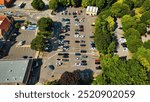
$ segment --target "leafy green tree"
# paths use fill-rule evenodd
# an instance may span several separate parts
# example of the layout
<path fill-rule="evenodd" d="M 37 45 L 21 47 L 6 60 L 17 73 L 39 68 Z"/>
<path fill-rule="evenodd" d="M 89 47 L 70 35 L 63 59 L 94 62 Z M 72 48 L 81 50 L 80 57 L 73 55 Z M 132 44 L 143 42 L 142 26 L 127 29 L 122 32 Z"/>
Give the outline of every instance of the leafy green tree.
<path fill-rule="evenodd" d="M 42 31 L 51 31 L 51 27 L 53 26 L 53 22 L 52 19 L 44 17 L 42 18 L 38 21 L 39 30 Z"/>
<path fill-rule="evenodd" d="M 90 5 L 90 0 L 82 0 L 82 7 L 86 7 Z"/>
<path fill-rule="evenodd" d="M 77 7 L 81 6 L 82 0 L 71 0 L 71 4 L 75 7 Z"/>
<path fill-rule="evenodd" d="M 55 11 L 58 7 L 58 3 L 59 4 L 58 0 L 50 0 L 49 3 L 49 8 Z"/>
<path fill-rule="evenodd" d="M 135 35 L 138 39 L 140 38 L 140 34 L 138 30 L 137 32 L 137 30 L 133 28 L 130 28 L 124 32 L 126 33 L 124 34 L 127 39 L 129 39 L 127 38 L 131 35 Z"/>
<path fill-rule="evenodd" d="M 71 5 L 71 0 L 59 0 L 59 3 L 64 6 L 68 6 Z"/>
<path fill-rule="evenodd" d="M 141 17 L 141 21 L 146 24 L 150 25 L 150 15 L 149 17 L 150 13 L 150 9 L 149 11 L 144 12 Z"/>
<path fill-rule="evenodd" d="M 140 23 L 138 24 L 136 29 L 138 30 L 141 35 L 145 35 L 145 34 L 147 31 L 146 24 L 142 23 Z"/>
<path fill-rule="evenodd" d="M 137 52 L 133 55 L 133 59 L 135 59 L 139 61 L 141 65 L 143 65 L 145 69 L 149 72 L 150 70 L 150 49 L 147 49 L 143 47 L 142 47 L 140 48 L 139 48 Z"/>
<path fill-rule="evenodd" d="M 96 0 L 96 6 L 100 9 L 98 10 L 102 10 L 102 9 L 105 5 L 105 0 Z"/>
<path fill-rule="evenodd" d="M 111 12 L 112 16 L 119 17 L 125 16 L 124 15 L 129 13 L 130 11 L 130 9 L 128 5 L 123 3 L 122 4 L 120 3 L 114 3 L 111 8 Z"/>
<path fill-rule="evenodd" d="M 44 41 L 43 36 L 38 36 L 32 40 L 31 45 L 31 49 L 34 50 L 39 51 L 43 51 L 44 49 Z"/>
<path fill-rule="evenodd" d="M 52 35 L 52 33 L 48 31 L 41 31 L 36 34 L 46 37 L 51 37 Z"/>
<path fill-rule="evenodd" d="M 144 42 L 143 46 L 147 49 L 150 49 L 150 40 L 149 40 L 145 42 Z"/>
<path fill-rule="evenodd" d="M 128 30 L 130 28 L 136 28 L 137 27 L 137 23 L 135 18 L 130 16 L 131 15 L 124 15 L 121 20 L 122 22 L 122 26 L 124 31 Z"/>
<path fill-rule="evenodd" d="M 142 46 L 142 44 L 143 44 L 141 39 L 136 36 L 138 35 L 132 35 L 134 34 L 130 35 L 127 39 L 127 45 L 129 50 L 133 53 L 135 53 L 138 49 L 138 48 Z"/>
<path fill-rule="evenodd" d="M 43 10 L 45 6 L 45 3 L 41 0 L 33 0 L 31 4 L 33 8 L 39 10 Z"/>
<path fill-rule="evenodd" d="M 21 25 L 18 23 L 16 23 L 15 26 L 16 29 L 20 29 Z"/>
<path fill-rule="evenodd" d="M 143 3 L 145 0 L 132 0 L 134 3 L 134 7 L 141 7 Z"/>
<path fill-rule="evenodd" d="M 123 2 L 128 5 L 131 10 L 134 8 L 134 2 L 131 0 L 124 0 Z"/>
<path fill-rule="evenodd" d="M 102 75 L 99 75 L 93 82 L 93 84 L 108 85 L 145 85 L 149 84 L 147 73 L 143 67 L 139 62 L 135 60 L 131 60 L 127 61 L 120 60 L 118 56 L 113 56 L 108 55 L 104 56 L 101 60 L 101 64 L 102 70 L 103 71 Z"/>
<path fill-rule="evenodd" d="M 150 0 L 145 0 L 142 6 L 146 12 L 147 11 L 150 10 Z"/>

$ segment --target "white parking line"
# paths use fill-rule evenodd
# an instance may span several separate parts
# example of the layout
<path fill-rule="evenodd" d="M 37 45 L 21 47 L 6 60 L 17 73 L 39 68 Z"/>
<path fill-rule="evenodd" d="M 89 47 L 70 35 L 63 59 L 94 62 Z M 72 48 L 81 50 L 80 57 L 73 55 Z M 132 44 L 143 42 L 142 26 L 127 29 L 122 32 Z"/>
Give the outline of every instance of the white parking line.
<path fill-rule="evenodd" d="M 48 58 L 48 60 L 52 58 L 53 57 L 58 54 L 57 51 L 56 53 Z"/>

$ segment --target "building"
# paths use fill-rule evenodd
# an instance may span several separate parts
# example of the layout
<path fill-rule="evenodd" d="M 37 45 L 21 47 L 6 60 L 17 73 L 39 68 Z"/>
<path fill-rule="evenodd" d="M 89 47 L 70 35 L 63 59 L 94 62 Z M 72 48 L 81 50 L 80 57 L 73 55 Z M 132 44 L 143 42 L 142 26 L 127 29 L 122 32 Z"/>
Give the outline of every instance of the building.
<path fill-rule="evenodd" d="M 86 13 L 87 15 L 96 16 L 98 12 L 98 7 L 91 6 L 87 6 Z"/>
<path fill-rule="evenodd" d="M 14 21 L 12 17 L 9 17 L 2 15 L 0 17 L 0 38 L 1 40 L 6 39 L 8 39 L 6 38 L 10 35 L 13 28 L 13 25 Z"/>
<path fill-rule="evenodd" d="M 7 7 L 10 7 L 13 3 L 15 0 L 0 0 L 0 5 L 3 6 L 3 5 Z"/>
<path fill-rule="evenodd" d="M 32 67 L 32 65 L 33 61 L 28 59 L 22 59 L 20 60 L 4 60 L 0 61 L 0 85 L 22 85 L 27 84 L 30 74 Z"/>

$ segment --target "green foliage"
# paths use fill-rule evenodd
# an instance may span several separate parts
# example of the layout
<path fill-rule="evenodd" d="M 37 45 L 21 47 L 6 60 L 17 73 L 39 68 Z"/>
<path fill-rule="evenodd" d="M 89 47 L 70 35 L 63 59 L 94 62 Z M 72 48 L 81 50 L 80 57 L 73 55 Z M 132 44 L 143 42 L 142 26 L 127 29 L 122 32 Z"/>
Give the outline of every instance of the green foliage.
<path fill-rule="evenodd" d="M 86 7 L 90 5 L 90 0 L 82 0 L 82 7 Z"/>
<path fill-rule="evenodd" d="M 43 84 L 45 85 L 59 85 L 57 80 L 55 80 L 50 82 L 48 81 Z"/>
<path fill-rule="evenodd" d="M 137 27 L 137 23 L 135 18 L 130 16 L 131 15 L 124 15 L 122 18 L 122 26 L 124 31 L 128 30 L 130 28 L 136 28 Z"/>
<path fill-rule="evenodd" d="M 81 6 L 82 0 L 71 0 L 71 4 L 75 7 L 77 7 Z"/>
<path fill-rule="evenodd" d="M 150 49 L 150 40 L 149 40 L 145 42 L 144 42 L 143 46 L 147 49 Z"/>
<path fill-rule="evenodd" d="M 130 35 L 134 35 L 139 39 L 140 38 L 140 34 L 138 30 L 137 32 L 137 30 L 133 28 L 129 28 L 129 29 L 125 31 L 125 38 L 126 36 L 127 40 Z"/>
<path fill-rule="evenodd" d="M 102 77 L 100 76 L 97 77 L 96 80 L 93 81 L 93 84 L 110 85 L 142 85 L 149 84 L 148 80 L 147 73 L 138 61 L 134 60 L 124 61 L 120 60 L 118 56 L 112 56 L 112 57 L 108 55 L 106 56 L 104 56 L 101 61 L 101 64 L 103 72 Z"/>
<path fill-rule="evenodd" d="M 127 39 L 127 45 L 129 50 L 133 53 L 137 51 L 139 47 L 143 46 L 141 45 L 143 44 L 141 39 L 136 36 L 138 35 L 132 35 L 134 34 L 130 35 Z"/>
<path fill-rule="evenodd" d="M 105 5 L 105 0 L 96 0 L 96 6 L 100 9 L 98 10 L 102 10 L 102 9 Z"/>
<path fill-rule="evenodd" d="M 16 29 L 20 29 L 21 25 L 18 23 L 16 23 L 15 26 Z"/>
<path fill-rule="evenodd" d="M 132 0 L 134 3 L 134 7 L 141 7 L 143 3 L 145 0 Z"/>
<path fill-rule="evenodd" d="M 41 18 L 38 22 L 39 30 L 42 31 L 51 31 L 51 27 L 53 26 L 53 22 L 52 19 L 43 17 L 44 18 Z"/>
<path fill-rule="evenodd" d="M 123 3 L 114 3 L 111 8 L 111 12 L 112 16 L 116 17 L 120 17 L 124 16 L 124 15 L 129 13 L 130 11 L 130 9 L 128 5 Z"/>
<path fill-rule="evenodd" d="M 109 25 L 108 26 L 108 27 L 110 31 L 114 31 L 114 24 L 115 26 L 114 18 L 113 18 L 110 16 L 106 18 L 107 21 Z"/>
<path fill-rule="evenodd" d="M 31 49 L 34 50 L 39 51 L 43 51 L 44 49 L 44 41 L 43 36 L 35 36 L 37 37 L 33 39 L 31 43 Z"/>
<path fill-rule="evenodd" d="M 146 24 L 150 25 L 150 15 L 149 17 L 150 13 L 150 9 L 149 11 L 144 12 L 142 16 L 141 17 L 141 21 Z"/>
<path fill-rule="evenodd" d="M 55 11 L 58 7 L 58 3 L 59 4 L 58 0 L 50 0 L 49 3 L 49 8 Z"/>
<path fill-rule="evenodd" d="M 71 5 L 71 1 L 69 0 L 59 0 L 59 3 L 64 6 L 68 6 Z"/>
<path fill-rule="evenodd" d="M 145 35 L 145 34 L 147 31 L 146 24 L 142 23 L 140 23 L 138 24 L 136 29 L 138 30 L 141 35 Z"/>
<path fill-rule="evenodd" d="M 142 6 L 146 12 L 147 11 L 150 10 L 150 0 L 145 0 Z"/>
<path fill-rule="evenodd" d="M 143 47 L 142 47 L 140 48 L 139 48 L 137 52 L 133 55 L 133 59 L 139 60 L 138 61 L 142 64 L 141 65 L 145 66 L 143 67 L 146 68 L 147 71 L 150 71 L 150 49 L 147 49 Z"/>
<path fill-rule="evenodd" d="M 51 37 L 52 35 L 52 33 L 48 31 L 41 31 L 36 34 L 46 37 Z"/>
<path fill-rule="evenodd" d="M 41 0 L 33 0 L 31 4 L 33 8 L 39 10 L 43 10 L 45 6 L 45 3 Z"/>

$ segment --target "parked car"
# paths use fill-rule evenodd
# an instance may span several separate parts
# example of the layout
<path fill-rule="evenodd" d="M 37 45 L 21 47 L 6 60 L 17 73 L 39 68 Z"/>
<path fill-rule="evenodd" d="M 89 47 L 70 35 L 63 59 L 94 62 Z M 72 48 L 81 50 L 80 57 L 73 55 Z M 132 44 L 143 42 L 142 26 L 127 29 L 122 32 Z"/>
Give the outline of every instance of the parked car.
<path fill-rule="evenodd" d="M 18 46 L 21 46 L 25 44 L 25 40 L 21 40 L 23 41 L 19 41 Z"/>
<path fill-rule="evenodd" d="M 102 69 L 99 65 L 98 67 L 97 65 L 96 70 L 101 70 Z"/>
<path fill-rule="evenodd" d="M 87 45 L 85 44 L 80 44 L 80 46 L 85 47 Z"/>
<path fill-rule="evenodd" d="M 82 54 L 78 53 L 75 53 L 75 56 L 80 56 Z"/>
<path fill-rule="evenodd" d="M 79 51 L 82 53 L 86 53 L 88 51 L 84 50 Z"/>
<path fill-rule="evenodd" d="M 49 69 L 54 70 L 55 69 L 54 65 L 49 65 Z"/>
<path fill-rule="evenodd" d="M 79 25 L 79 31 L 84 31 L 84 26 L 83 25 Z"/>

